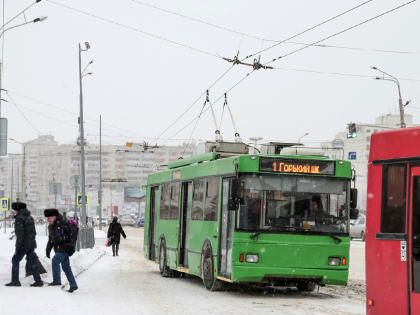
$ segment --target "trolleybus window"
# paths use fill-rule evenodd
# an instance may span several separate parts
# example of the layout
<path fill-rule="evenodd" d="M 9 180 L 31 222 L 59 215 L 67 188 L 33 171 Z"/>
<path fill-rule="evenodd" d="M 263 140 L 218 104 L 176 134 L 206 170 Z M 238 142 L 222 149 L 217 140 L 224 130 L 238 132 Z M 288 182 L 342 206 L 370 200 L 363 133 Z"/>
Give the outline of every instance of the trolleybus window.
<path fill-rule="evenodd" d="M 160 206 L 160 219 L 169 219 L 170 217 L 169 209 L 170 197 L 170 188 L 169 184 L 163 184 L 162 187 L 161 199 Z"/>
<path fill-rule="evenodd" d="M 191 220 L 203 220 L 204 216 L 203 209 L 203 201 L 205 185 L 205 180 L 203 179 L 197 179 L 199 180 L 194 180 L 193 205 L 192 214 L 191 218 L 193 219 Z"/>
<path fill-rule="evenodd" d="M 205 218 L 203 218 L 207 221 L 217 221 L 218 196 L 219 192 L 219 178 L 217 177 L 209 177 L 208 179 L 207 177 L 206 187 L 205 214 Z"/>
<path fill-rule="evenodd" d="M 171 190 L 170 195 L 171 196 L 170 207 L 170 219 L 178 219 L 179 207 L 179 202 L 178 204 L 179 196 L 179 183 L 174 183 L 170 185 Z"/>
<path fill-rule="evenodd" d="M 253 231 L 257 230 L 284 231 L 299 231 L 304 230 L 317 232 L 348 233 L 347 192 L 350 181 L 333 178 L 307 177 L 301 176 L 278 176 L 253 174 L 242 176 L 242 192 L 237 229 Z"/>
<path fill-rule="evenodd" d="M 405 208 L 406 200 L 405 196 L 406 170 L 405 165 L 383 165 L 383 183 L 382 204 L 381 227 L 381 233 L 405 233 L 405 223 L 406 213 Z"/>

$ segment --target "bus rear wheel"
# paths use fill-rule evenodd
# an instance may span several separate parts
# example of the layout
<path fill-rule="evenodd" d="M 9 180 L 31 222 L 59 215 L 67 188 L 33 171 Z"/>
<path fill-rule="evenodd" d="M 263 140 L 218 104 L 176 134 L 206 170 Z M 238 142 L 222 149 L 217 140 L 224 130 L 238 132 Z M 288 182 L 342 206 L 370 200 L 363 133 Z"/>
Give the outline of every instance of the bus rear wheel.
<path fill-rule="evenodd" d="M 202 257 L 202 275 L 203 283 L 207 290 L 212 291 L 217 291 L 221 289 L 223 285 L 221 281 L 217 280 L 214 275 L 214 269 L 213 256 L 211 248 L 207 245 L 203 250 Z"/>
<path fill-rule="evenodd" d="M 315 287 L 316 287 L 316 283 L 311 281 L 301 281 L 297 283 L 297 289 L 302 292 L 310 292 L 314 291 Z"/>

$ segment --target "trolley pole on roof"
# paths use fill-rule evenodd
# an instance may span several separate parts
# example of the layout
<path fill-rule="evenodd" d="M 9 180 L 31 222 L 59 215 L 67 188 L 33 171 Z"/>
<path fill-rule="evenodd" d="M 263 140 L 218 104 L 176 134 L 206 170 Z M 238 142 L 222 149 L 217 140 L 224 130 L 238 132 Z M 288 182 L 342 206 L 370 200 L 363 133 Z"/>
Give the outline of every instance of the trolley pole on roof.
<path fill-rule="evenodd" d="M 400 83 L 398 79 L 398 78 L 395 77 L 378 68 L 374 66 L 370 68 L 377 71 L 378 71 L 382 73 L 382 77 L 377 77 L 374 79 L 379 80 L 384 80 L 393 82 L 397 85 L 399 98 L 399 103 L 400 123 L 400 127 L 402 128 L 406 128 L 406 125 L 404 119 L 404 115 L 405 115 L 404 111 L 404 107 L 408 105 L 411 101 L 407 101 L 404 105 L 403 103 L 401 93 Z"/>

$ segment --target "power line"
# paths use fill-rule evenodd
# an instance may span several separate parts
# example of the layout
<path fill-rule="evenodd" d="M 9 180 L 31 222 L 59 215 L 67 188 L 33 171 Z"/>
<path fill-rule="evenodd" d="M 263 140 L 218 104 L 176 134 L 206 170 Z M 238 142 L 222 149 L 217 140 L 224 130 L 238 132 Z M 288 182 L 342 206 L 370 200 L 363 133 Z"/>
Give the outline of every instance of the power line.
<path fill-rule="evenodd" d="M 280 40 L 270 39 L 263 37 L 240 31 L 218 24 L 197 18 L 186 15 L 181 13 L 169 10 L 152 4 L 137 0 L 128 0 L 142 6 L 150 8 L 172 15 L 176 16 L 198 23 L 202 24 L 224 31 L 252 39 L 260 41 L 279 43 L 283 41 Z M 385 49 L 366 48 L 346 46 L 332 45 L 328 45 L 325 44 L 321 45 L 314 45 L 315 47 L 324 48 L 330 48 L 351 50 L 358 51 L 376 52 L 385 53 L 404 54 L 408 54 L 419 55 L 420 52 L 414 51 L 389 50 Z M 308 45 L 308 43 L 297 42 L 291 41 L 286 41 L 285 43 L 297 45 Z"/>
<path fill-rule="evenodd" d="M 393 12 L 417 1 L 418 0 L 412 0 L 410 1 L 393 8 L 380 14 L 356 24 L 345 29 L 323 38 L 322 39 L 307 45 L 303 47 L 290 52 L 286 54 L 273 59 L 265 64 L 264 65 L 270 64 L 280 59 L 294 54 L 307 48 L 320 43 L 324 41 L 342 34 L 353 29 L 377 19 L 384 16 L 385 15 Z"/>
<path fill-rule="evenodd" d="M 321 74 L 339 76 L 362 78 L 376 79 L 376 76 L 349 73 L 337 72 L 321 71 L 317 70 L 313 70 L 298 68 L 292 68 L 276 67 L 272 68 L 276 70 L 288 71 L 303 72 L 308 73 Z M 420 82 L 420 79 L 404 78 L 399 78 L 399 80 L 411 81 L 416 82 Z"/>
<path fill-rule="evenodd" d="M 70 111 L 58 106 L 42 101 L 36 99 L 32 97 L 24 95 L 20 93 L 8 90 L 8 92 L 14 94 L 18 96 L 32 101 L 36 103 L 62 111 L 78 117 L 79 115 L 78 113 Z M 148 137 L 120 127 L 109 123 L 103 122 L 103 125 L 105 125 L 111 128 L 125 132 L 127 132 L 137 136 L 143 139 L 155 139 L 152 137 Z M 88 120 L 98 125 L 99 124 L 97 120 L 98 119 L 88 118 L 87 116 L 86 120 Z"/>
<path fill-rule="evenodd" d="M 334 34 L 313 43 L 302 48 L 296 50 L 281 57 L 283 58 L 291 55 L 297 52 L 305 49 L 315 44 L 317 44 L 327 39 L 337 36 L 357 27 L 390 13 L 399 9 L 416 1 L 417 0 L 413 0 L 408 2 L 385 12 L 374 17 L 352 26 Z M 194 121 L 200 117 L 197 116 L 191 121 L 171 137 L 175 137 L 181 132 L 194 122 Z M 234 88 L 244 80 L 251 74 L 256 70 L 253 70 L 253 71 L 249 73 L 225 93 L 227 93 Z M 267 64 L 271 63 L 275 61 L 280 58 L 277 58 L 265 64 Z M 216 102 L 222 98 L 224 94 L 223 95 L 219 97 L 216 101 Z M 364 4 L 368 3 L 369 1 L 359 5 L 359 7 Z M 346 11 L 349 12 L 350 10 L 354 10 L 354 8 Z M 205 113 L 208 108 L 202 112 Z"/>
<path fill-rule="evenodd" d="M 6 93 L 8 96 L 8 97 L 12 103 L 16 108 L 29 125 L 35 130 L 38 135 L 42 134 L 41 133 L 38 128 L 37 129 L 34 125 L 25 115 L 20 109 L 17 105 L 13 98 L 11 97 L 9 93 L 6 92 Z"/>
<path fill-rule="evenodd" d="M 355 10 L 375 0 L 368 0 L 364 2 L 343 12 L 336 15 L 324 21 L 304 30 L 304 31 L 298 33 L 288 38 L 259 51 L 246 56 L 244 60 L 260 54 L 266 51 L 278 46 L 283 43 L 291 40 L 310 31 L 338 18 Z"/>
<path fill-rule="evenodd" d="M 259 53 L 279 45 L 284 42 L 290 40 L 303 34 L 318 27 L 327 23 L 337 18 L 358 8 L 370 2 L 375 0 L 368 0 L 348 10 L 324 21 L 301 32 L 289 37 L 289 38 L 274 45 L 257 53 L 250 55 L 246 57 L 241 61 L 243 61 Z M 230 67 L 222 76 L 217 79 L 213 85 L 208 88 L 194 101 L 192 105 L 188 107 L 186 111 L 184 112 L 159 135 L 155 140 L 159 140 L 161 136 L 183 117 L 185 114 L 187 112 L 198 102 L 201 97 L 203 97 L 207 90 L 208 90 L 217 82 L 228 72 L 232 69 Z M 180 130 L 183 130 L 197 119 L 196 117 L 184 127 Z M 236 64 L 234 61 L 232 66 Z M 254 70 L 256 70 L 255 68 L 254 66 Z M 248 74 L 245 78 L 249 75 Z M 176 133 L 177 134 L 180 132 Z"/>
<path fill-rule="evenodd" d="M 159 40 L 191 50 L 202 54 L 220 59 L 222 58 L 215 53 L 205 51 L 205 50 L 188 45 L 156 34 L 141 30 L 141 29 L 130 26 L 113 20 L 96 15 L 64 4 L 51 0 L 45 0 L 55 5 L 72 11 L 87 16 L 91 17 L 106 23 L 115 25 L 125 29 L 133 31 Z"/>
<path fill-rule="evenodd" d="M 215 80 L 204 92 L 200 94 L 200 96 L 196 98 L 192 104 L 174 120 L 164 131 L 160 133 L 156 140 L 157 141 L 173 126 L 189 111 L 193 108 L 196 103 L 207 93 L 205 92 L 209 90 L 213 87 L 224 77 L 229 73 L 234 66 L 235 65 L 232 65 Z"/>

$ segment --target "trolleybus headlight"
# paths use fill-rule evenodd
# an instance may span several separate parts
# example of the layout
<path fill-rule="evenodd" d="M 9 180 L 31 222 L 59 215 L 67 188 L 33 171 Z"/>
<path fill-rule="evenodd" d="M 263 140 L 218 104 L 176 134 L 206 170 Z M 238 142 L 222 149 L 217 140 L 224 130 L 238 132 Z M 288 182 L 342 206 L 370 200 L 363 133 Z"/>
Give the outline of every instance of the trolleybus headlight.
<path fill-rule="evenodd" d="M 339 266 L 341 262 L 341 259 L 336 257 L 329 257 L 328 260 L 328 265 L 333 266 Z"/>
<path fill-rule="evenodd" d="M 258 255 L 256 254 L 248 254 L 250 255 L 246 255 L 246 262 L 251 263 L 258 263 L 259 259 Z"/>

